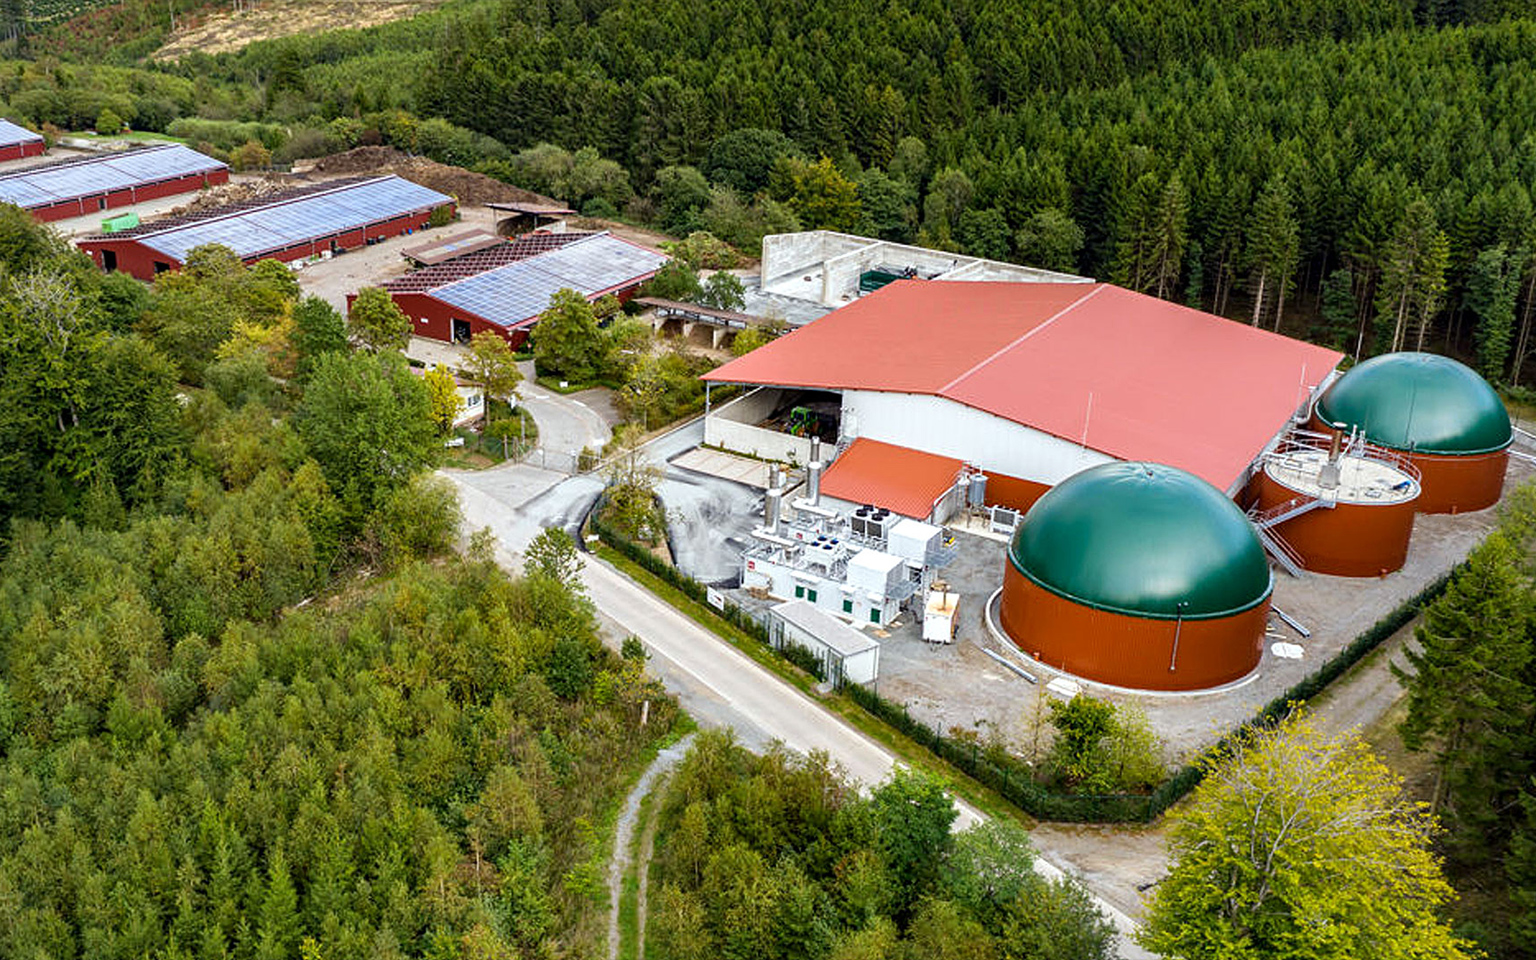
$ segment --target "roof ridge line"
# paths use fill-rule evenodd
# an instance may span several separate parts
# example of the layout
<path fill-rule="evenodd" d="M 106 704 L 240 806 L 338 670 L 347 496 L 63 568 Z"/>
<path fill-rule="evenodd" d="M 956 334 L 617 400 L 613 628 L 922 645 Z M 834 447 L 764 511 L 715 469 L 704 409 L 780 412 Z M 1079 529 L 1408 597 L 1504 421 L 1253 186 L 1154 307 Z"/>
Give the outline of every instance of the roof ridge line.
<path fill-rule="evenodd" d="M 353 178 L 329 188 L 292 196 L 277 198 L 266 204 L 257 204 L 199 218 L 192 214 L 192 218 L 182 223 L 168 225 L 160 229 L 134 235 L 133 239 L 150 238 L 194 226 L 200 226 L 259 211 L 283 206 L 324 196 L 333 195 L 357 187 L 391 178 L 402 179 L 395 174 L 383 174 L 369 177 Z M 233 201 L 225 206 L 237 206 L 241 201 Z"/>
<path fill-rule="evenodd" d="M 933 395 L 947 397 L 947 392 L 963 381 L 1020 344 L 1041 330 L 1047 327 L 1107 287 L 1104 282 L 1095 282 L 1088 292 L 999 349 L 936 390 Z"/>

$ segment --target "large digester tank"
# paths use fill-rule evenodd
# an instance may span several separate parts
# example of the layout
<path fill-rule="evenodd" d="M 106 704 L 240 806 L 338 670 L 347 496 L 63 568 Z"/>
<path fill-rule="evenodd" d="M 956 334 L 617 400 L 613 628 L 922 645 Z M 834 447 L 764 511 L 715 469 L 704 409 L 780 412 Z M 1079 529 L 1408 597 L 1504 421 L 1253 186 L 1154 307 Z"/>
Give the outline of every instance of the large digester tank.
<path fill-rule="evenodd" d="M 1001 626 L 1022 651 L 1044 664 L 1090 680 L 1122 687 L 1155 690 L 1198 690 L 1241 679 L 1259 665 L 1273 581 L 1265 553 L 1249 520 L 1223 493 L 1193 474 L 1165 465 L 1121 462 L 1098 466 L 1074 475 L 1041 497 L 1023 519 L 1008 549 L 999 612 Z"/>
<path fill-rule="evenodd" d="M 1429 353 L 1403 352 L 1375 357 L 1352 368 L 1325 392 L 1315 408 L 1315 419 L 1321 427 L 1362 433 L 1371 443 L 1403 453 L 1419 472 L 1422 491 L 1415 506 L 1419 512 L 1448 513 L 1482 509 L 1494 505 L 1501 496 L 1513 433 L 1508 413 L 1492 387 L 1473 370 L 1449 358 Z"/>

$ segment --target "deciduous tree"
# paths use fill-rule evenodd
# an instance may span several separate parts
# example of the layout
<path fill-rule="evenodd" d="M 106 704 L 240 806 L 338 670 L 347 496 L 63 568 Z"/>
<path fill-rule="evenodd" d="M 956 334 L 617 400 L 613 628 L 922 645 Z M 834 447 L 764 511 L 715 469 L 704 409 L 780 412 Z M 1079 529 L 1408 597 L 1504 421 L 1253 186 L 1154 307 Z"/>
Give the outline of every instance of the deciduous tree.
<path fill-rule="evenodd" d="M 1169 874 L 1159 885 L 1137 938 L 1144 947 L 1172 960 L 1307 958 L 1311 960 L 1362 960 L 1412 957 L 1427 960 L 1462 960 L 1472 955 L 1468 943 L 1456 937 L 1436 912 L 1454 896 L 1429 848 L 1434 823 L 1423 805 L 1403 799 L 1401 783 L 1354 735 L 1327 736 L 1304 718 L 1293 717 L 1269 729 L 1245 736 L 1227 756 L 1208 762 L 1206 776 L 1185 810 L 1169 815 L 1168 841 L 1173 862 Z"/>
<path fill-rule="evenodd" d="M 365 287 L 359 291 L 349 310 L 347 324 L 348 335 L 361 347 L 372 352 L 403 350 L 409 343 L 412 327 L 410 319 L 395 303 L 387 291 L 378 287 Z"/>

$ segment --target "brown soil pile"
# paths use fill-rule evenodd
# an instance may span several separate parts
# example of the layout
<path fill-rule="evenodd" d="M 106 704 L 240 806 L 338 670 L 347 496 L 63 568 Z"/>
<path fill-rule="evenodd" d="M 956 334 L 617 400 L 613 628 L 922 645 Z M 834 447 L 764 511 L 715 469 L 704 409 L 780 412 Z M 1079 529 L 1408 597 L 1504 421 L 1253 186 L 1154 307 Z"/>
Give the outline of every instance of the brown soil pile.
<path fill-rule="evenodd" d="M 193 213 L 229 204 L 247 202 L 293 189 L 295 183 L 287 177 L 265 177 L 226 183 L 204 189 L 186 204 L 172 209 L 162 216 L 173 216 Z"/>
<path fill-rule="evenodd" d="M 490 176 L 439 163 L 423 157 L 409 156 L 392 147 L 384 146 L 364 146 L 314 161 L 304 172 L 328 177 L 367 174 L 375 175 L 394 174 L 421 185 L 456 197 L 461 204 L 481 205 L 493 202 L 525 202 L 551 204 L 557 202 L 533 192 L 504 183 Z"/>

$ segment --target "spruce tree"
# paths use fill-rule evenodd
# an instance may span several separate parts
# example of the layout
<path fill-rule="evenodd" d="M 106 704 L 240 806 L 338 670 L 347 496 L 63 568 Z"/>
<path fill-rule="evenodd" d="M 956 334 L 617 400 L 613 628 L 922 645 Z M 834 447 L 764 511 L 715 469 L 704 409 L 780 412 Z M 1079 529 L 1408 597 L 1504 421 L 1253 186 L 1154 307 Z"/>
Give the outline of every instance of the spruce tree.
<path fill-rule="evenodd" d="M 1502 380 L 1511 344 L 1515 317 L 1515 303 L 1520 284 L 1520 265 L 1527 257 L 1523 250 L 1510 254 L 1502 244 L 1483 251 L 1475 258 L 1467 281 L 1466 306 L 1478 318 L 1474 334 L 1479 368 L 1485 377 L 1495 381 Z"/>
<path fill-rule="evenodd" d="M 1533 593 L 1517 547 L 1507 534 L 1498 530 L 1472 552 L 1443 595 L 1429 607 L 1416 634 L 1421 650 L 1406 652 L 1412 673 L 1392 668 L 1408 691 L 1408 715 L 1398 729 L 1410 750 L 1432 750 L 1437 775 L 1431 806 L 1443 814 L 1456 855 L 1465 862 L 1480 863 L 1497 856 L 1510 837 L 1520 784 L 1526 781 L 1533 758 L 1529 722 L 1533 699 L 1531 634 Z"/>
<path fill-rule="evenodd" d="M 1292 207 L 1289 189 L 1283 177 L 1276 175 L 1268 181 L 1255 202 L 1249 222 L 1244 260 L 1253 297 L 1252 325 L 1260 326 L 1269 308 L 1273 307 L 1274 329 L 1279 329 L 1284 307 L 1285 296 L 1291 286 L 1299 256 L 1299 230 Z"/>

